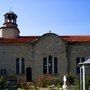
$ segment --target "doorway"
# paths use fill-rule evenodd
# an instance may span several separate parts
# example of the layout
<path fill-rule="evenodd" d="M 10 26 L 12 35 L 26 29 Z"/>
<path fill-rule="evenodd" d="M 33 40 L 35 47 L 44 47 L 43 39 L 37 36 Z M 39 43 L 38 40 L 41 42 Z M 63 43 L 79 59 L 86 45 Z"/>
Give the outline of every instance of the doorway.
<path fill-rule="evenodd" d="M 27 82 L 31 82 L 32 80 L 32 71 L 31 67 L 27 67 L 29 68 L 26 68 L 26 80 Z"/>

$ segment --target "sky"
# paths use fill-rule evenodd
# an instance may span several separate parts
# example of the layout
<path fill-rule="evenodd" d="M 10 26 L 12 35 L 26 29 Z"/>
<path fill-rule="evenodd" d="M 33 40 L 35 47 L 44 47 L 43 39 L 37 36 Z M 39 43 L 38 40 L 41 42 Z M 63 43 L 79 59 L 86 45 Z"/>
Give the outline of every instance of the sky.
<path fill-rule="evenodd" d="M 59 35 L 90 35 L 90 0 L 0 0 L 0 26 L 2 26 L 4 22 L 4 14 L 10 11 L 13 11 L 18 16 L 17 21 L 18 27 L 20 31 L 20 35 L 27 36 L 31 36 L 37 35 L 35 36 L 42 35 L 45 33 L 48 33 L 50 31 Z"/>

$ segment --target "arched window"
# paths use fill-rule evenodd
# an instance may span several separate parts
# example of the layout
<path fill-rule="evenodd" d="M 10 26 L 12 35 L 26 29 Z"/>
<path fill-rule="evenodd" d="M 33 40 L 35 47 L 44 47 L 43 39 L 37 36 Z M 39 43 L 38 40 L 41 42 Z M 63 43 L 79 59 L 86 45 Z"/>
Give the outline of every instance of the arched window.
<path fill-rule="evenodd" d="M 84 62 L 85 61 L 85 57 L 82 57 L 81 60 L 81 62 Z"/>
<path fill-rule="evenodd" d="M 57 74 L 58 72 L 58 60 L 56 56 L 54 59 L 54 74 Z"/>
<path fill-rule="evenodd" d="M 43 59 L 43 74 L 47 74 L 47 58 L 45 56 Z"/>
<path fill-rule="evenodd" d="M 48 58 L 46 57 L 43 58 L 43 74 L 57 74 L 58 72 L 58 61 L 57 57 L 55 57 L 53 58 L 50 54 Z"/>
<path fill-rule="evenodd" d="M 80 62 L 80 58 L 78 56 L 76 59 L 76 72 L 77 74 L 80 73 L 80 69 L 78 65 Z"/>
<path fill-rule="evenodd" d="M 48 57 L 49 63 L 48 64 L 49 70 L 49 74 L 52 74 L 52 56 L 50 56 Z"/>
<path fill-rule="evenodd" d="M 6 69 L 1 69 L 1 75 L 6 75 Z"/>
<path fill-rule="evenodd" d="M 25 59 L 23 57 L 21 60 L 21 74 L 25 74 Z"/>
<path fill-rule="evenodd" d="M 20 64 L 19 66 L 20 62 L 19 64 L 20 61 L 19 58 L 16 58 L 16 74 L 17 74 L 21 73 L 19 71 L 20 66 L 19 68 Z"/>

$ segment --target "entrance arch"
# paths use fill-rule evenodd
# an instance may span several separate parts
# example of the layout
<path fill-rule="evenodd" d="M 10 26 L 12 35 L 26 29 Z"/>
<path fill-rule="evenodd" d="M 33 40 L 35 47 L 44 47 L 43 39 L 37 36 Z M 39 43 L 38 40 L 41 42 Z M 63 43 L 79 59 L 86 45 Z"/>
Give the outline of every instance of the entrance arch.
<path fill-rule="evenodd" d="M 28 82 L 32 81 L 32 71 L 31 67 L 27 67 L 26 70 L 26 81 Z"/>

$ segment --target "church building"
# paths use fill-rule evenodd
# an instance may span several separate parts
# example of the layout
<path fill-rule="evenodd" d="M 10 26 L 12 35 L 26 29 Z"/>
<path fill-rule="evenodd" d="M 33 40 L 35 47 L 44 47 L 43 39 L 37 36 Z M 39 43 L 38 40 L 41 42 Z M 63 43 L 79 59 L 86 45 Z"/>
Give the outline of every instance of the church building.
<path fill-rule="evenodd" d="M 13 12 L 10 11 L 4 15 L 4 22 L 2 27 L 0 27 L 0 76 L 9 77 L 16 77 L 18 81 L 28 81 L 26 82 L 32 81 L 36 81 L 41 75 L 48 74 L 56 76 L 62 79 L 63 76 L 67 74 L 72 73 L 76 75 L 79 75 L 80 71 L 79 68 L 78 63 L 83 62 L 89 58 L 90 58 L 90 36 L 60 36 L 54 33 L 48 32 L 50 33 L 46 33 L 41 36 L 20 36 L 20 31 L 17 24 L 17 15 Z"/>

